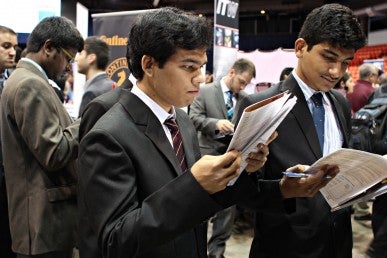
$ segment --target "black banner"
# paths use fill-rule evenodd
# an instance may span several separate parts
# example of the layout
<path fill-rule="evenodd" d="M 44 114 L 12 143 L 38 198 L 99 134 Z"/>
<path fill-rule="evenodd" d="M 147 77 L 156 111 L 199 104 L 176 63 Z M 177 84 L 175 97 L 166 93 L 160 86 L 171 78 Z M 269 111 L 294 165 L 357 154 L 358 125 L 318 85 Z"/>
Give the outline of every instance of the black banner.
<path fill-rule="evenodd" d="M 110 61 L 106 71 L 111 78 L 116 82 L 119 87 L 130 75 L 128 68 L 126 56 L 126 48 L 128 37 L 128 35 L 132 25 L 139 14 L 150 10 L 142 10 L 140 11 L 118 12 L 114 13 L 96 14 L 93 15 L 93 35 L 98 36 L 105 41 L 110 47 Z"/>
<path fill-rule="evenodd" d="M 214 17 L 215 21 L 214 36 L 214 55 L 213 70 L 214 78 L 217 79 L 225 75 L 237 58 L 237 54 L 239 47 L 239 0 L 215 0 L 215 8 Z"/>

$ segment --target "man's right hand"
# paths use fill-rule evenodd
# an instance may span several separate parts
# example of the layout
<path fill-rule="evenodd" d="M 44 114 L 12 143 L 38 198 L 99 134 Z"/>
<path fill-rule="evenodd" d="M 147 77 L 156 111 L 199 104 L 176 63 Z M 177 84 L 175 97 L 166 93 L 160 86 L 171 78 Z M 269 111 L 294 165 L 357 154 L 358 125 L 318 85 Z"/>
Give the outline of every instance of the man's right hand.
<path fill-rule="evenodd" d="M 204 189 L 206 191 L 210 194 L 218 192 L 226 188 L 229 181 L 238 176 L 239 172 L 240 164 L 241 160 L 241 156 L 239 152 L 234 150 L 226 153 L 222 155 L 218 156 L 205 155 L 192 166 L 191 172 L 195 178 Z"/>
<path fill-rule="evenodd" d="M 306 197 L 313 197 L 318 191 L 332 180 L 339 172 L 339 167 L 336 165 L 324 165 L 318 168 L 308 171 L 310 176 L 303 178 L 293 178 L 285 176 L 281 179 L 280 184 L 280 188 L 283 198 Z M 296 166 L 289 168 L 288 171 L 299 172 L 304 172 L 309 166 L 300 165 L 296 165 Z"/>

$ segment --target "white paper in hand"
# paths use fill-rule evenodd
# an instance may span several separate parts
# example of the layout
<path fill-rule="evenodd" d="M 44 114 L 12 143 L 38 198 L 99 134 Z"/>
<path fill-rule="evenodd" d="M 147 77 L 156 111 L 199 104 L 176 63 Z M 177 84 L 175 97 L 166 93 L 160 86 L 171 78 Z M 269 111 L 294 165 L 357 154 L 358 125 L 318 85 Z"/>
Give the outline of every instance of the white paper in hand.
<path fill-rule="evenodd" d="M 247 165 L 246 159 L 249 153 L 256 151 L 257 145 L 260 143 L 265 143 L 294 106 L 296 104 L 297 98 L 294 96 L 290 98 L 291 94 L 286 91 L 282 93 L 248 106 L 244 111 L 240 119 L 240 121 L 235 131 L 230 143 L 227 151 L 232 150 L 237 150 L 241 152 L 242 158 L 240 169 L 241 172 Z M 237 179 L 236 177 L 235 179 L 231 180 L 228 185 L 233 185 Z"/>

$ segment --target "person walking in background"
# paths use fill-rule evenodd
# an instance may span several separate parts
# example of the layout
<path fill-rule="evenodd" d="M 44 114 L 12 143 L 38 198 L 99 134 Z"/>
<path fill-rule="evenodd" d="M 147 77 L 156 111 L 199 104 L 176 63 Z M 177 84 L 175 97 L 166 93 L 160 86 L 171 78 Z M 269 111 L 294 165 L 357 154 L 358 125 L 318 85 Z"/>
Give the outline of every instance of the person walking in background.
<path fill-rule="evenodd" d="M 67 112 L 49 83 L 49 79 L 56 80 L 65 70 L 69 68 L 77 52 L 83 50 L 83 38 L 72 22 L 65 17 L 48 17 L 39 22 L 29 36 L 27 44 L 27 52 L 26 57 L 20 60 L 15 70 L 9 78 L 1 98 L 0 124 L 3 159 L 8 198 L 12 247 L 18 258 L 40 257 L 49 258 L 71 258 L 76 240 L 76 225 L 77 219 L 76 192 L 77 178 L 75 162 L 78 152 L 78 132 L 79 122 L 73 123 Z"/>
<path fill-rule="evenodd" d="M 181 109 L 192 102 L 204 80 L 201 68 L 207 61 L 206 49 L 211 45 L 213 30 L 210 22 L 203 17 L 174 8 L 159 8 L 140 15 L 130 30 L 127 46 L 127 57 L 129 69 L 137 79 L 131 91 L 121 90 L 118 102 L 99 118 L 91 130 L 81 139 L 79 157 L 79 186 L 80 236 L 79 249 L 81 258 L 115 257 L 164 258 L 206 258 L 206 220 L 220 210 L 234 204 L 236 200 L 251 201 L 258 207 L 270 210 L 283 210 L 283 198 L 311 197 L 330 180 L 323 180 L 325 173 L 333 177 L 338 173 L 336 166 L 323 167 L 304 180 L 294 180 L 287 178 L 275 181 L 259 182 L 254 173 L 265 163 L 268 149 L 267 144 L 274 139 L 276 134 L 265 144 L 258 144 L 257 151 L 249 154 L 246 170 L 239 171 L 241 156 L 235 149 L 220 156 L 201 156 L 195 128 L 187 114 Z M 237 176 L 241 172 L 233 187 L 226 187 L 229 181 Z"/>
<path fill-rule="evenodd" d="M 368 103 L 369 98 L 375 90 L 372 84 L 376 83 L 379 75 L 379 70 L 376 66 L 372 64 L 364 63 L 359 68 L 359 80 L 357 80 L 354 86 L 352 93 L 348 93 L 346 96 L 350 103 L 352 109 L 354 113 L 356 112 Z"/>
<path fill-rule="evenodd" d="M 231 67 L 226 76 L 215 82 L 203 85 L 200 89 L 199 94 L 194 100 L 190 107 L 189 115 L 197 131 L 200 149 L 202 155 L 220 155 L 226 152 L 228 144 L 216 140 L 217 137 L 234 133 L 234 125 L 232 121 L 234 107 L 238 105 L 238 101 L 247 95 L 243 90 L 251 81 L 255 77 L 256 73 L 254 64 L 250 60 L 244 59 L 238 59 Z M 208 249 L 210 258 L 222 258 L 225 251 L 226 242 L 231 235 L 236 213 L 236 207 L 232 206 L 219 212 L 212 218 L 212 234 L 209 240 Z"/>
<path fill-rule="evenodd" d="M 80 116 L 89 102 L 96 97 L 116 87 L 116 83 L 110 79 L 108 75 L 105 71 L 109 61 L 109 47 L 106 42 L 96 36 L 92 36 L 85 39 L 84 48 L 76 57 L 75 61 L 77 62 L 78 72 L 85 75 L 87 80 L 84 86 L 84 92 L 80 106 L 79 112 L 79 116 Z"/>
<path fill-rule="evenodd" d="M 6 69 L 13 68 L 15 63 L 16 49 L 18 45 L 17 34 L 11 29 L 7 27 L 0 25 L 0 98 L 8 75 Z M 0 149 L 0 254 L 6 258 L 12 258 L 17 256 L 12 252 L 11 243 L 11 238 L 9 226 L 8 207 L 7 201 L 6 184 L 4 175 L 4 171 L 2 155 Z"/>
<path fill-rule="evenodd" d="M 6 79 L 8 78 L 9 74 L 6 70 L 12 68 L 15 66 L 16 49 L 18 47 L 17 34 L 11 29 L 7 27 L 3 26 L 0 25 L 0 81 L 0 96 L 1 94 L 5 84 Z"/>
<path fill-rule="evenodd" d="M 375 90 L 373 85 L 377 82 L 379 75 L 379 70 L 376 66 L 372 64 L 364 63 L 359 68 L 359 78 L 353 87 L 353 93 L 347 93 L 346 96 L 350 103 L 351 104 L 352 112 L 355 113 L 367 104 L 372 96 Z M 370 207 L 367 202 L 361 202 L 353 205 L 354 215 L 354 220 L 371 220 L 371 216 Z"/>
<path fill-rule="evenodd" d="M 331 90 L 344 74 L 349 64 L 354 57 L 355 51 L 365 45 L 366 39 L 360 25 L 353 12 L 348 8 L 339 4 L 327 4 L 311 11 L 304 22 L 295 45 L 295 53 L 298 59 L 297 65 L 288 78 L 276 85 L 264 91 L 250 95 L 242 99 L 238 115 L 239 119 L 243 111 L 247 106 L 283 92 L 288 91 L 297 97 L 297 103 L 277 129 L 279 137 L 270 144 L 268 159 L 261 171 L 264 179 L 270 180 L 282 178 L 282 171 L 295 164 L 312 164 L 320 158 L 342 147 L 348 147 L 348 140 L 351 130 L 351 110 L 348 102 L 341 93 Z M 295 203 L 295 209 L 270 214 L 258 211 L 256 215 L 254 237 L 249 257 L 284 258 L 347 258 L 352 257 L 352 245 L 351 212 L 349 207 L 333 212 L 321 193 L 317 193 L 313 198 L 296 198 Z"/>
<path fill-rule="evenodd" d="M 345 97 L 347 94 L 351 94 L 353 92 L 354 84 L 351 73 L 345 72 L 341 79 L 339 81 L 334 87 L 334 89 L 338 91 L 344 95 Z"/>

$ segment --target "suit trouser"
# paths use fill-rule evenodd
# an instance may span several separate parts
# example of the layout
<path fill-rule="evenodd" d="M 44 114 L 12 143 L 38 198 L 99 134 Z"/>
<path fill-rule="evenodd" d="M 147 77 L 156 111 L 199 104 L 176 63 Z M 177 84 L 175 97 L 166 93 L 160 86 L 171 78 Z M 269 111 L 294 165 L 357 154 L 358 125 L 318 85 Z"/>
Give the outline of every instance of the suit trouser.
<path fill-rule="evenodd" d="M 208 251 L 209 255 L 212 255 L 216 257 L 220 257 L 224 254 L 226 245 L 226 241 L 230 238 L 236 214 L 236 206 L 234 205 L 215 214 L 215 215 L 211 220 L 213 224 L 212 230 L 212 234 L 209 240 L 208 245 Z"/>
<path fill-rule="evenodd" d="M 372 227 L 374 235 L 374 238 L 371 243 L 367 251 L 368 255 L 373 258 L 387 258 L 387 199 L 387 193 L 386 193 L 376 198 L 373 204 L 372 217 Z"/>

